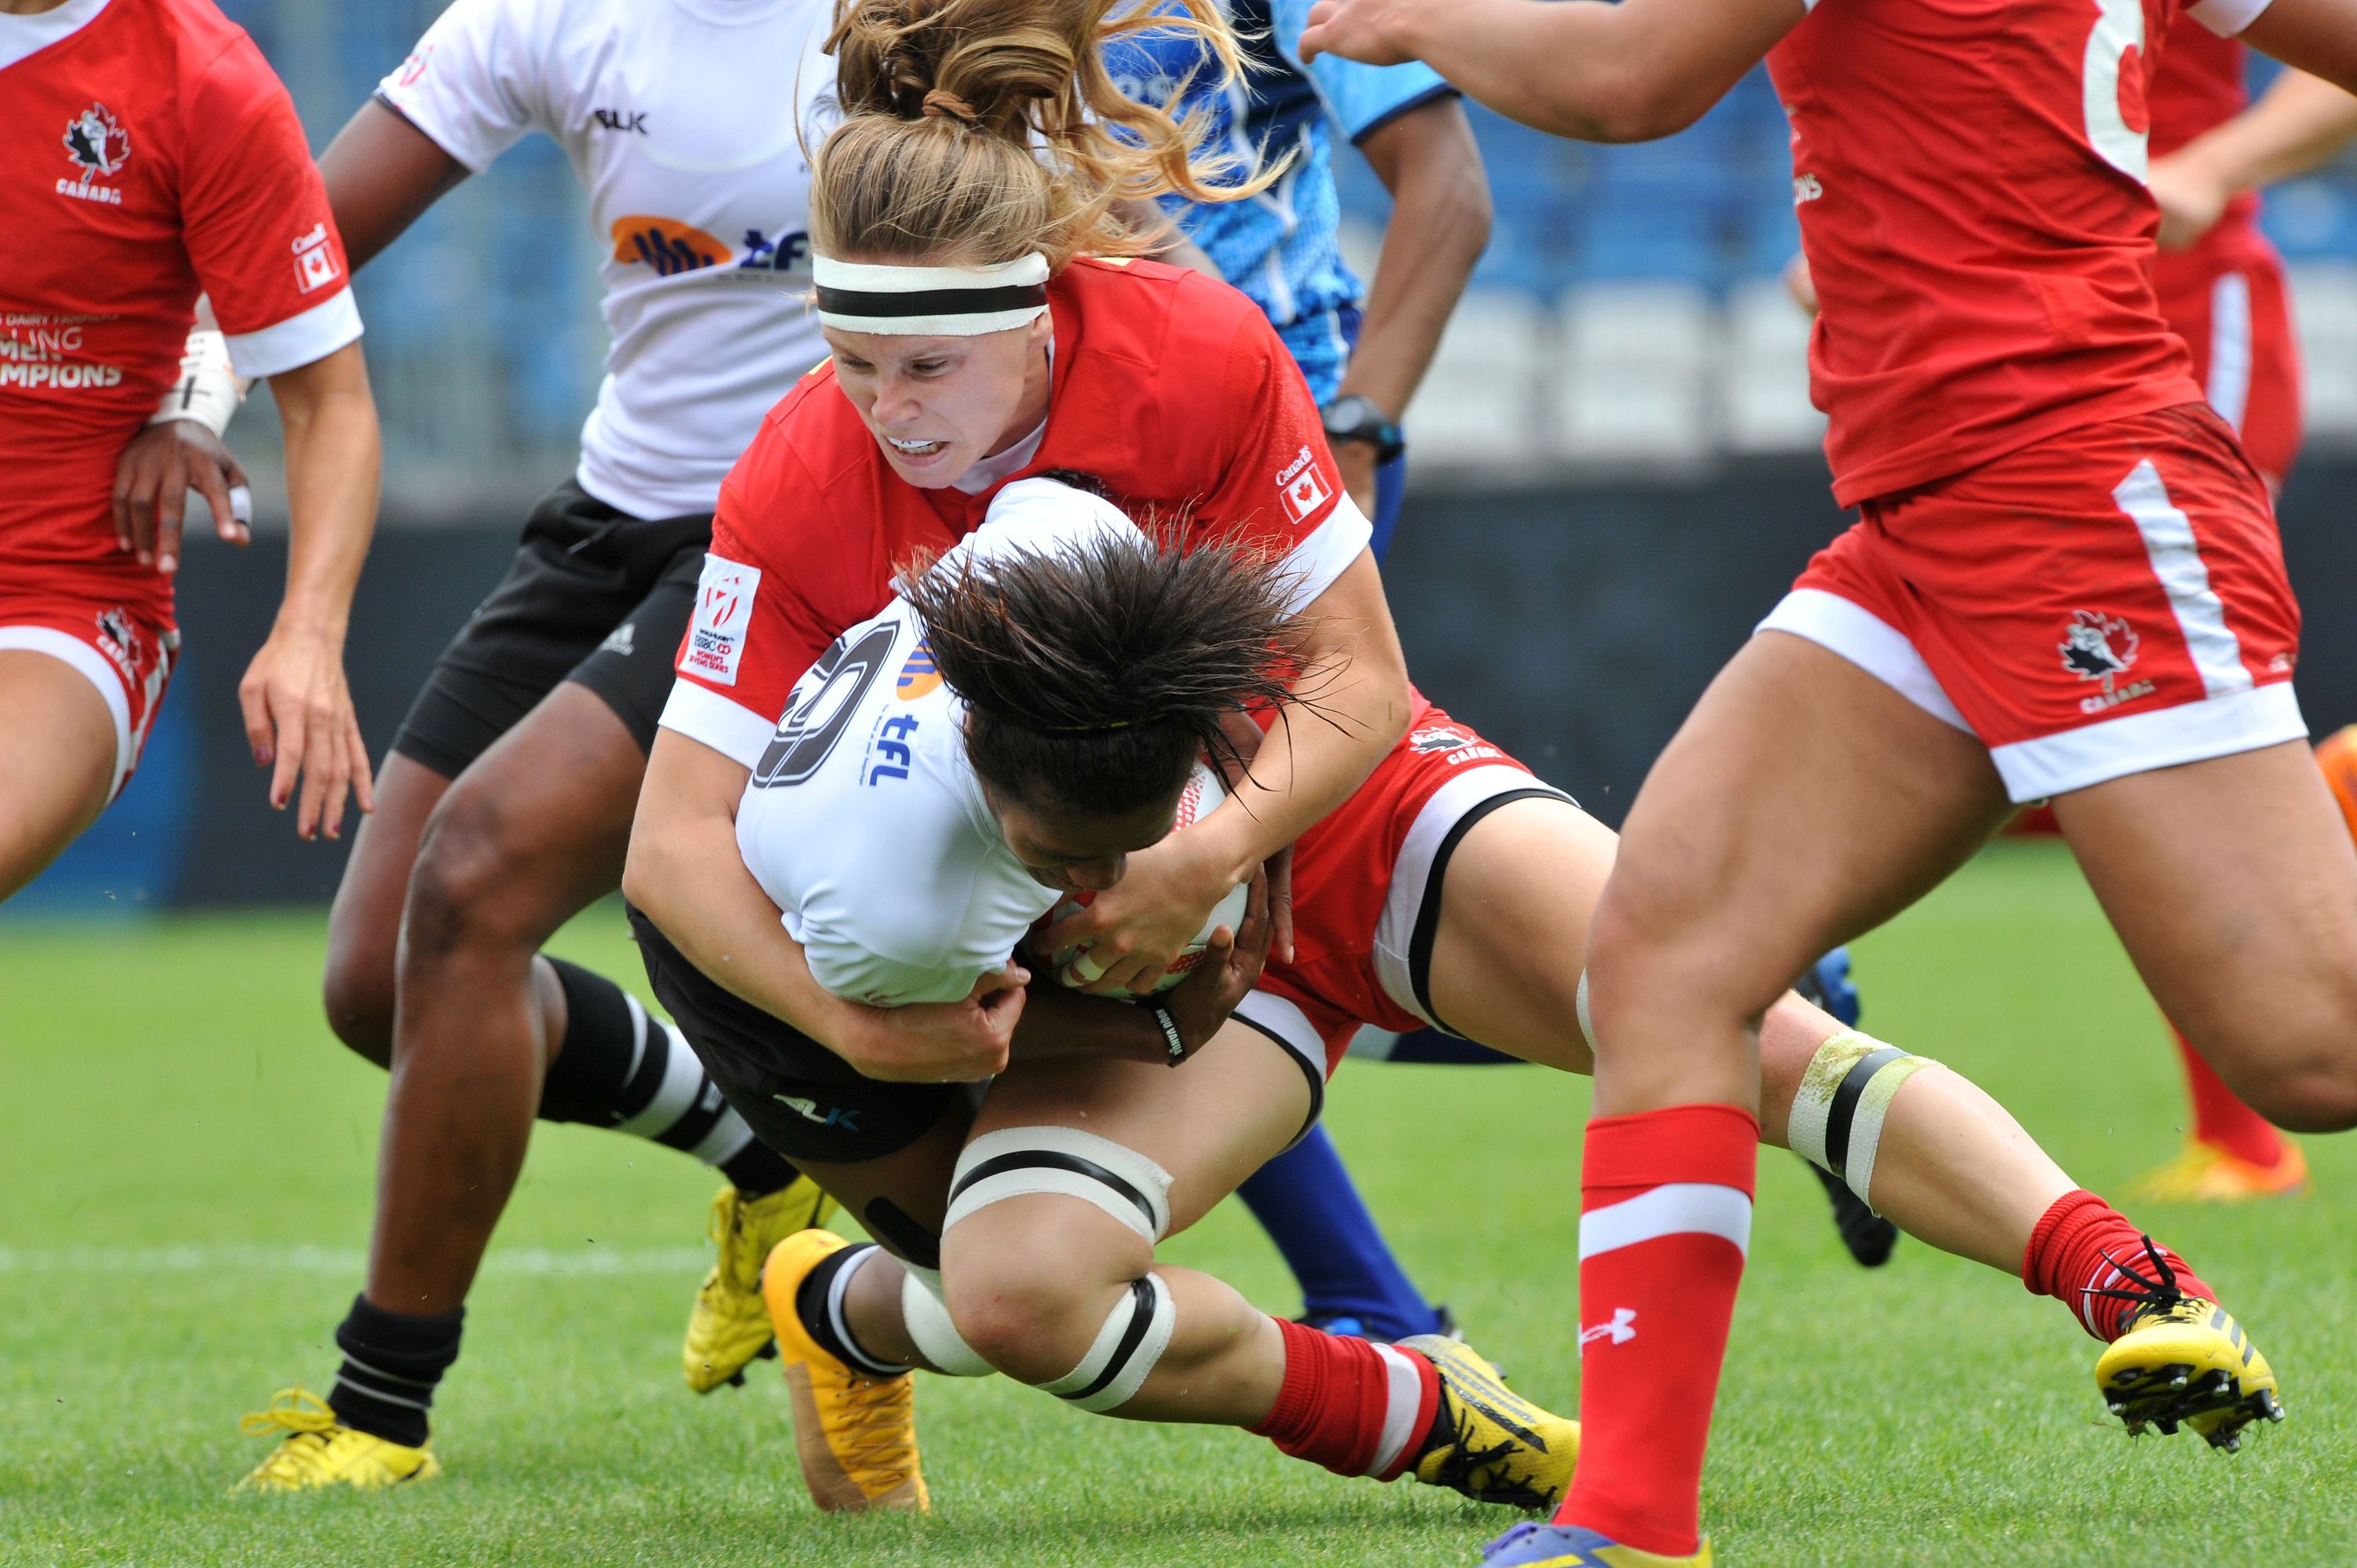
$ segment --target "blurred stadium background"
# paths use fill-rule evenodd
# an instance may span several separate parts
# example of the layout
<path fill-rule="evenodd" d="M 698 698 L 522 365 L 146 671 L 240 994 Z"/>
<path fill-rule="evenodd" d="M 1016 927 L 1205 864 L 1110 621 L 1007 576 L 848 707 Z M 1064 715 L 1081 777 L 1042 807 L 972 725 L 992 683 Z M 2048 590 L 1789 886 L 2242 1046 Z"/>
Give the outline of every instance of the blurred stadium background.
<path fill-rule="evenodd" d="M 1841 527 L 1816 449 L 1823 422 L 1806 400 L 1805 326 L 1777 276 L 1796 248 L 1784 120 L 1763 72 L 1755 70 L 1703 123 L 1670 141 L 1626 148 L 1565 144 L 1472 109 L 1495 196 L 1493 240 L 1410 417 L 1413 499 L 1388 574 L 1412 663 L 1426 690 L 1618 821 L 1620 805 L 1704 682 L 1812 550 Z M 504 567 L 529 502 L 569 470 L 603 348 L 593 268 L 597 244 L 561 154 L 533 138 L 446 199 L 357 280 L 388 450 L 382 533 L 357 608 L 349 659 L 372 749 L 380 754 L 432 657 Z M 264 806 L 234 718 L 233 686 L 272 612 L 284 552 L 270 531 L 246 553 L 198 542 L 183 573 L 187 661 L 127 796 L 6 916 L 322 899 L 340 871 L 340 847 L 299 845 Z M 2302 695 L 2319 733 L 2357 717 L 2357 639 L 2339 611 L 2357 576 L 2357 539 L 2344 499 L 2357 483 L 2357 167 L 2347 163 L 2271 193 L 2265 223 L 2291 263 L 2307 369 L 2310 444 L 2282 507 L 2293 575 L 2309 615 Z M 435 0 L 345 6 L 317 0 L 221 0 L 286 80 L 316 146 L 322 146 L 437 12 Z M 1370 270 L 1385 202 L 1364 164 L 1340 156 L 1350 246 Z M 276 507 L 275 421 L 255 408 L 233 430 L 269 522 Z"/>

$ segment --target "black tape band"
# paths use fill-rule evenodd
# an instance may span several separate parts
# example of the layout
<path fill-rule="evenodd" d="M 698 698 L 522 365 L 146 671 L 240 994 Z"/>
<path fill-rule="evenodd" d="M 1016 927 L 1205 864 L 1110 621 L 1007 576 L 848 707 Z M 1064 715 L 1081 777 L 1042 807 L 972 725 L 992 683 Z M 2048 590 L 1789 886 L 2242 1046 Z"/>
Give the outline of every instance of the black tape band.
<path fill-rule="evenodd" d="M 821 285 L 814 289 L 817 307 L 823 314 L 879 317 L 982 315 L 1043 306 L 1049 301 L 1046 283 L 991 287 L 889 292 L 842 289 Z"/>

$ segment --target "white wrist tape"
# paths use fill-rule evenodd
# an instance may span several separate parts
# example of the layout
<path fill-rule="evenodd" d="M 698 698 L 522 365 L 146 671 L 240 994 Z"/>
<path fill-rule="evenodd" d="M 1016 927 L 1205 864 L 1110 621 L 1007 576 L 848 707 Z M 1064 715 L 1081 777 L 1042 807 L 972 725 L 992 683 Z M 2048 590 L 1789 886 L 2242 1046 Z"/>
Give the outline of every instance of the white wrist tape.
<path fill-rule="evenodd" d="M 199 327 L 189 333 L 180 363 L 178 378 L 167 392 L 147 424 L 154 424 L 186 419 L 203 425 L 218 437 L 224 435 L 239 403 L 242 401 L 249 384 L 234 373 L 223 333 Z"/>

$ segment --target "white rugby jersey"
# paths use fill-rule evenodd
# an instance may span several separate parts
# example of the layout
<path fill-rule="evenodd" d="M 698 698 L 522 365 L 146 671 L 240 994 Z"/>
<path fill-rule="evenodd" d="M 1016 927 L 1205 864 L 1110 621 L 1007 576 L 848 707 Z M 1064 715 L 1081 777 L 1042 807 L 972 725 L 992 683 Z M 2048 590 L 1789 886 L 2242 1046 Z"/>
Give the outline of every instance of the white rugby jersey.
<path fill-rule="evenodd" d="M 1005 967 L 1025 933 L 1061 896 L 1035 880 L 1006 847 L 963 748 L 963 703 L 941 682 L 916 614 L 898 596 L 881 613 L 845 632 L 794 688 L 783 719 L 754 768 L 735 822 L 741 857 L 803 949 L 815 979 L 834 994 L 877 1005 L 962 1001 L 981 976 Z M 993 499 L 983 525 L 946 554 L 936 571 L 1017 553 L 1042 553 L 1108 534 L 1149 547 L 1136 525 L 1110 503 L 1052 480 L 1033 478 L 1008 486 Z M 681 682 L 662 723 L 693 734 L 682 713 L 709 693 Z"/>
<path fill-rule="evenodd" d="M 713 511 L 722 479 L 766 413 L 826 351 L 803 295 L 810 284 L 806 140 L 813 152 L 833 121 L 834 61 L 820 52 L 832 14 L 832 0 L 457 0 L 380 86 L 379 96 L 459 162 L 479 172 L 531 131 L 558 142 L 588 195 L 611 344 L 597 403 L 584 425 L 577 480 L 592 496 L 640 518 Z"/>

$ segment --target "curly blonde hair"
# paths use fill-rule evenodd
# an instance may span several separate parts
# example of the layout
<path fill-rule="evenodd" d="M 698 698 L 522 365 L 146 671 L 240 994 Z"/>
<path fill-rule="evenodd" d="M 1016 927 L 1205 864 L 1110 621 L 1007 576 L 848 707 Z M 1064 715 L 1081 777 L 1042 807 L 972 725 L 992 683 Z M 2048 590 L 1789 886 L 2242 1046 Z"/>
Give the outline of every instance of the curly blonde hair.
<path fill-rule="evenodd" d="M 1234 36 L 1212 0 L 1178 0 L 1179 10 L 1158 10 L 1133 0 L 839 0 L 827 49 L 838 59 L 836 94 L 844 118 L 815 155 L 812 199 L 813 242 L 822 253 L 848 260 L 989 265 L 1040 251 L 1056 270 L 1081 253 L 1117 256 L 1150 253 L 1167 242 L 1168 222 L 1136 220 L 1124 206 L 1172 192 L 1200 202 L 1235 199 L 1264 190 L 1283 167 L 1248 168 L 1232 156 L 1202 153 L 1200 114 L 1181 117 L 1124 94 L 1104 67 L 1104 47 L 1131 34 L 1168 30 L 1195 36 L 1225 85 L 1242 71 Z"/>

